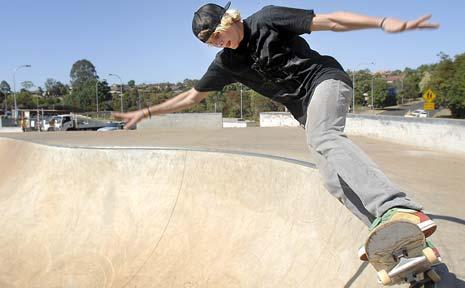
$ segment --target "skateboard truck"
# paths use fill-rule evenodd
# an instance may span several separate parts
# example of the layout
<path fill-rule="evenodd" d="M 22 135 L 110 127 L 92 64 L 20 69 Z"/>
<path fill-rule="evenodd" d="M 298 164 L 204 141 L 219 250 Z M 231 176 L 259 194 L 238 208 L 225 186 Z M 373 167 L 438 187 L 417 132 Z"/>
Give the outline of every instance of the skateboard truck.
<path fill-rule="evenodd" d="M 406 250 L 401 250 L 397 251 L 392 254 L 394 259 L 398 263 L 395 267 L 391 269 L 389 273 L 384 270 L 380 270 L 378 273 L 378 280 L 384 285 L 390 285 L 401 281 L 395 281 L 395 278 L 399 278 L 412 285 L 421 282 L 417 279 L 418 273 L 425 273 L 431 281 L 436 282 L 440 281 L 440 276 L 430 267 L 438 261 L 438 259 L 434 252 L 431 248 L 426 248 L 422 250 L 423 255 L 417 257 L 409 258 Z"/>

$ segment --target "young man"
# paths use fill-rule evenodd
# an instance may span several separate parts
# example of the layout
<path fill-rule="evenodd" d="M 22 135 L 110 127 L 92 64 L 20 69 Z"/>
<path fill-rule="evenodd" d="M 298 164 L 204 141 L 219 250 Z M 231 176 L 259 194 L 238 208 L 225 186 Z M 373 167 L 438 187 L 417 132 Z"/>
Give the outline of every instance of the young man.
<path fill-rule="evenodd" d="M 283 104 L 306 129 L 307 142 L 311 150 L 315 152 L 318 166 L 329 192 L 341 201 L 351 212 L 372 229 L 378 225 L 394 219 L 402 219 L 410 221 L 418 225 L 428 238 L 436 229 L 436 224 L 421 211 L 422 207 L 408 198 L 404 193 L 394 186 L 375 164 L 356 146 L 343 133 L 348 108 L 352 98 L 352 82 L 339 63 L 331 56 L 323 56 L 311 49 L 306 41 L 298 35 L 319 31 L 348 31 L 371 28 L 393 33 L 425 28 L 438 28 L 437 24 L 428 23 L 431 15 L 424 16 L 414 21 L 404 21 L 389 17 L 372 17 L 346 12 L 338 12 L 327 14 L 316 14 L 311 10 L 306 10 L 272 6 L 267 6 L 242 21 L 239 11 L 229 10 L 229 2 L 224 8 L 215 4 L 206 4 L 195 12 L 192 27 L 195 36 L 204 43 L 223 49 L 218 53 L 205 74 L 194 88 L 178 95 L 161 104 L 130 113 L 115 113 L 115 116 L 128 122 L 124 128 L 129 128 L 144 118 L 156 115 L 179 111 L 197 104 L 204 99 L 209 91 L 220 91 L 225 85 L 235 82 L 240 82 L 263 95 Z M 362 260 L 367 258 L 362 248 L 359 253 Z"/>

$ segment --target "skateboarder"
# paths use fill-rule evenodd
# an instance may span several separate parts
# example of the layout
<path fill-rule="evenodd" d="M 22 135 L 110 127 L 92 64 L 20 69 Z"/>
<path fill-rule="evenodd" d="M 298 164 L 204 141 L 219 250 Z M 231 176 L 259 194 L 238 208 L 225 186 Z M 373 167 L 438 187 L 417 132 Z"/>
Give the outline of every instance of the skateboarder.
<path fill-rule="evenodd" d="M 126 121 L 126 129 L 145 118 L 178 111 L 191 107 L 203 100 L 210 91 L 221 91 L 225 85 L 235 82 L 240 82 L 261 94 L 283 104 L 306 130 L 307 142 L 311 150 L 315 153 L 319 170 L 323 177 L 328 191 L 343 203 L 351 212 L 372 229 L 381 224 L 396 219 L 403 219 L 418 225 L 427 238 L 436 230 L 436 224 L 422 212 L 422 206 L 409 199 L 404 192 L 391 183 L 383 173 L 343 132 L 349 105 L 352 98 L 352 82 L 339 63 L 331 56 L 324 56 L 313 50 L 300 35 L 307 33 L 322 31 L 332 31 L 339 32 L 363 29 L 376 29 L 389 33 L 395 33 L 425 28 L 432 29 L 440 26 L 429 22 L 431 15 L 424 16 L 412 21 L 405 21 L 390 17 L 373 17 L 347 12 L 338 12 L 326 14 L 315 14 L 313 10 L 308 10 L 274 6 L 267 6 L 243 20 L 238 11 L 229 9 L 230 2 L 224 7 L 214 4 L 207 4 L 201 7 L 195 12 L 192 24 L 193 33 L 199 40 L 208 45 L 221 48 L 206 72 L 194 88 L 182 93 L 163 103 L 137 111 L 126 113 L 114 113 L 115 117 Z M 359 253 L 360 259 L 367 259 L 363 248 Z M 347 46 L 354 44 L 340 43 Z"/>

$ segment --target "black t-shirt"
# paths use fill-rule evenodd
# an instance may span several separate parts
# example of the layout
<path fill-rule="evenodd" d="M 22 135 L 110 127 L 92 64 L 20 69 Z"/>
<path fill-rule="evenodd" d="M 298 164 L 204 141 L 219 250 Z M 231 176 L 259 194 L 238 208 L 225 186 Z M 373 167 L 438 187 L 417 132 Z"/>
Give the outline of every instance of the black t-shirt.
<path fill-rule="evenodd" d="M 296 119 L 303 125 L 306 121 L 306 111 L 315 87 L 324 80 L 331 79 L 340 80 L 352 86 L 350 78 L 344 71 L 341 65 L 332 57 L 322 55 L 311 49 L 307 42 L 298 35 L 311 32 L 311 25 L 314 15 L 313 10 L 306 10 L 274 6 L 266 6 L 243 21 L 244 27 L 244 37 L 237 49 L 231 49 L 225 48 L 218 53 L 206 72 L 194 88 L 199 92 L 221 91 L 225 85 L 236 82 L 240 82 L 259 93 L 286 106 Z"/>

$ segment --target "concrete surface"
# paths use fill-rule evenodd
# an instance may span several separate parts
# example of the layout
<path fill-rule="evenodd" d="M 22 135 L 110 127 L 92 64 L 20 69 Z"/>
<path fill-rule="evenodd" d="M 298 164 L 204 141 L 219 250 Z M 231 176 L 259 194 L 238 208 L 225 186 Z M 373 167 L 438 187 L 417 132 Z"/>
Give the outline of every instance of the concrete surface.
<path fill-rule="evenodd" d="M 367 229 L 323 189 L 319 175 L 312 165 L 305 143 L 304 130 L 295 128 L 249 128 L 210 130 L 160 130 L 144 131 L 31 133 L 3 134 L 0 140 L 0 211 L 2 232 L 0 236 L 0 287 L 377 287 L 374 270 L 357 259 L 356 253 L 367 234 Z M 378 141 L 370 138 L 352 137 L 375 160 L 392 179 L 425 207 L 439 225 L 439 230 L 433 237 L 451 271 L 461 279 L 465 277 L 463 183 L 465 160 L 463 156 Z M 245 155 L 226 153 L 219 150 L 262 153 L 275 156 Z M 177 150 L 173 147 L 194 147 L 186 150 Z M 463 280 L 457 279 L 458 287 L 463 287 Z M 276 157 L 293 157 L 296 161 Z M 209 149 L 215 152 L 193 150 Z"/>
<path fill-rule="evenodd" d="M 465 155 L 465 120 L 428 118 L 410 118 L 395 116 L 373 115 L 349 114 L 346 123 L 345 132 L 350 135 L 363 136 L 402 144 L 413 145 L 424 148 L 431 149 L 448 153 L 459 153 Z M 260 114 L 260 127 L 298 127 L 300 125 L 289 112 L 269 112 Z"/>
<path fill-rule="evenodd" d="M 260 127 L 299 127 L 300 123 L 293 117 L 291 113 L 287 112 L 264 112 L 260 113 Z"/>
<path fill-rule="evenodd" d="M 139 130 L 152 129 L 157 129 L 165 127 L 168 128 L 180 128 L 213 129 L 219 129 L 223 127 L 223 119 L 221 113 L 176 113 L 172 114 L 160 115 L 159 116 L 140 122 L 137 126 Z"/>
<path fill-rule="evenodd" d="M 347 118 L 346 133 L 353 135 L 365 136 L 394 142 L 402 144 L 415 145 L 420 147 L 433 149 L 439 151 L 465 154 L 465 120 L 460 120 L 428 118 L 410 118 L 391 116 L 359 115 L 351 115 Z"/>

